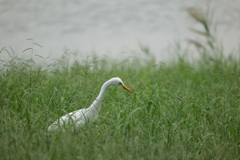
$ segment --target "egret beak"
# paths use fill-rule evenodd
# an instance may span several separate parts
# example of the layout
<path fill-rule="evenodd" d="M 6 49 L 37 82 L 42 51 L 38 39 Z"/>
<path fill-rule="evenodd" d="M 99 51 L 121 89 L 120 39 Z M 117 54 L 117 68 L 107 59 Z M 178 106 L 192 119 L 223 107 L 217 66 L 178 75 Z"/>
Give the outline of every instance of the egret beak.
<path fill-rule="evenodd" d="M 121 86 L 126 90 L 130 92 L 132 92 L 127 86 L 123 85 Z"/>

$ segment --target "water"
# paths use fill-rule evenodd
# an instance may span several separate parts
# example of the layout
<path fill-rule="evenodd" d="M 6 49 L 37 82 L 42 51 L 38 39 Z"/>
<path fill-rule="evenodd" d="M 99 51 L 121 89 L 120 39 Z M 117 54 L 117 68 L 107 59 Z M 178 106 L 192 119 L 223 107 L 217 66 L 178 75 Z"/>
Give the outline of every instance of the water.
<path fill-rule="evenodd" d="M 102 0 L 104 1 L 92 0 L 65 1 L 57 0 L 43 0 L 39 1 L 35 0 L 20 0 L 16 2 L 15 0 L 1 0 L 0 5 L 0 24 L 1 28 L 0 33 L 0 48 L 10 46 L 21 56 L 29 55 L 29 52 L 22 52 L 23 50 L 32 46 L 32 42 L 25 39 L 33 38 L 35 43 L 40 44 L 43 48 L 35 46 L 34 53 L 44 57 L 57 58 L 67 49 L 87 54 L 94 52 L 99 55 L 106 55 L 121 59 L 122 54 L 129 54 L 133 50 L 138 50 L 140 43 L 149 46 L 151 50 L 160 61 L 166 58 L 166 49 L 169 44 L 176 40 L 185 43 L 185 39 L 190 38 L 196 38 L 196 36 L 187 29 L 190 27 L 199 27 L 195 21 L 190 18 L 184 10 L 184 8 L 193 6 L 205 9 L 210 4 L 215 11 L 215 15 L 218 26 L 218 38 L 223 42 L 226 53 L 236 50 L 239 46 L 240 42 L 240 0 L 186 0 L 182 1 L 178 0 L 135 0 L 131 1 L 125 0 Z M 7 57 L 7 52 L 0 53 L 0 60 Z"/>

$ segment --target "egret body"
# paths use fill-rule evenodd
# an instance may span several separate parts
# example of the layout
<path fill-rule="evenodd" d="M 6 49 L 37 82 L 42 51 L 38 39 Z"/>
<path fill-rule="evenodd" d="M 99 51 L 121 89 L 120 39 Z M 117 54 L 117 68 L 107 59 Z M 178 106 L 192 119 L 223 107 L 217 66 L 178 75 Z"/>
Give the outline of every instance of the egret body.
<path fill-rule="evenodd" d="M 89 108 L 86 108 L 74 111 L 63 116 L 57 120 L 52 124 L 48 127 L 48 131 L 51 131 L 56 130 L 64 126 L 64 124 L 67 128 L 69 125 L 72 129 L 81 127 L 85 125 L 85 123 L 95 120 L 98 116 L 101 106 L 102 101 L 103 101 L 106 90 L 109 86 L 114 85 L 121 87 L 126 90 L 130 92 L 133 92 L 127 87 L 126 87 L 121 79 L 117 77 L 115 77 L 105 82 L 102 86 L 99 94 Z"/>

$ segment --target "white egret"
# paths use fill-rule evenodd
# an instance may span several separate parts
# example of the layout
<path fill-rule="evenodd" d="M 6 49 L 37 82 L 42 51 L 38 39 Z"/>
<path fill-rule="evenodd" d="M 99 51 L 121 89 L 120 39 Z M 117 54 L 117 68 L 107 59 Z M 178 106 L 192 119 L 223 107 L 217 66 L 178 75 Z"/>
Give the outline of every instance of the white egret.
<path fill-rule="evenodd" d="M 114 85 L 121 87 L 126 90 L 130 92 L 132 92 L 129 88 L 125 86 L 123 82 L 119 77 L 115 77 L 105 82 L 102 86 L 99 94 L 89 108 L 86 108 L 74 111 L 63 116 L 57 120 L 51 125 L 48 127 L 48 131 L 51 131 L 56 130 L 64 126 L 64 124 L 67 128 L 69 125 L 71 129 L 78 128 L 84 126 L 86 122 L 92 121 L 96 119 L 100 110 L 102 101 L 103 101 L 106 90 L 109 86 Z"/>

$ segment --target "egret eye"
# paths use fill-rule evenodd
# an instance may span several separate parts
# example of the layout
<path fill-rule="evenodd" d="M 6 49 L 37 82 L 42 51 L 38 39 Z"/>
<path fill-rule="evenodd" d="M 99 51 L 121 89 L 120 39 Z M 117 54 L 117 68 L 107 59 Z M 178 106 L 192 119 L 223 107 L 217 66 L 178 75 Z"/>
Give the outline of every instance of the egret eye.
<path fill-rule="evenodd" d="M 122 85 L 121 81 L 120 83 L 119 81 L 119 85 Z"/>

